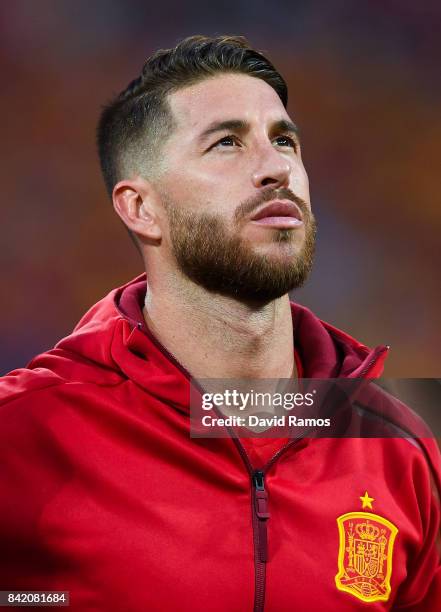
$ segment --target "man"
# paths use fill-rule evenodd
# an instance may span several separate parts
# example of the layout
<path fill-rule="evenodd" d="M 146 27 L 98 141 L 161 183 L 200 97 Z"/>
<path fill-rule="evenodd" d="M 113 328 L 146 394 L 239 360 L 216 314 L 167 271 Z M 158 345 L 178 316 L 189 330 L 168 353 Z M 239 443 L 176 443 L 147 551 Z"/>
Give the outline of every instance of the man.
<path fill-rule="evenodd" d="M 1 425 L 0 590 L 69 591 L 71 610 L 135 611 L 208 610 L 212 611 L 365 610 L 436 610 L 441 602 L 441 568 L 435 540 L 439 529 L 439 455 L 432 440 L 333 438 L 192 438 L 189 434 L 190 377 L 230 379 L 375 378 L 381 374 L 388 347 L 369 349 L 289 300 L 288 292 L 304 283 L 312 264 L 315 228 L 297 128 L 287 112 L 287 85 L 269 61 L 242 38 L 196 36 L 148 59 L 139 78 L 103 110 L 98 129 L 98 145 L 104 176 L 115 209 L 135 241 L 146 267 L 144 275 L 113 291 L 86 314 L 71 335 L 24 368 L 6 376 L 1 383 Z"/>

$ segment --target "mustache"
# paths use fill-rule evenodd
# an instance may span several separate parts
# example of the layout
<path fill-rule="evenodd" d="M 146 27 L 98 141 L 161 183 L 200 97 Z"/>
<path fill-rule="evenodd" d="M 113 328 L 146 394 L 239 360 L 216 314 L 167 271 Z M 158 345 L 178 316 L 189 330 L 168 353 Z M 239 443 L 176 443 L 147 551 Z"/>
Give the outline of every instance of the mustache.
<path fill-rule="evenodd" d="M 289 188 L 279 188 L 277 189 L 269 188 L 254 196 L 249 198 L 239 205 L 235 213 L 235 220 L 239 221 L 255 211 L 257 209 L 263 204 L 275 200 L 289 200 L 297 204 L 306 220 L 310 215 L 307 203 L 301 198 L 293 193 Z"/>

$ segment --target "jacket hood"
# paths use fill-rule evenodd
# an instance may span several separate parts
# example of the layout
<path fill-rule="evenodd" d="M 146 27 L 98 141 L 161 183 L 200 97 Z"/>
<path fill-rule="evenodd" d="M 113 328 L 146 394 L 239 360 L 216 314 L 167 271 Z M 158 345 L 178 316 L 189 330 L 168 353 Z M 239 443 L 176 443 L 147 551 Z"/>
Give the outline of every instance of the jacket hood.
<path fill-rule="evenodd" d="M 146 289 L 146 275 L 143 274 L 121 287 L 113 290 L 86 313 L 69 336 L 63 339 L 51 350 L 33 359 L 27 367 L 32 369 L 45 368 L 68 382 L 87 382 L 107 386 L 120 384 L 124 380 L 130 380 L 164 401 L 188 409 L 187 397 L 190 375 L 156 339 L 145 326 L 142 311 Z M 304 378 L 337 378 L 342 377 L 359 378 L 375 378 L 381 375 L 385 358 L 389 347 L 379 346 L 371 350 L 348 335 L 316 317 L 310 310 L 295 303 L 291 303 L 294 329 L 295 349 L 301 361 Z"/>

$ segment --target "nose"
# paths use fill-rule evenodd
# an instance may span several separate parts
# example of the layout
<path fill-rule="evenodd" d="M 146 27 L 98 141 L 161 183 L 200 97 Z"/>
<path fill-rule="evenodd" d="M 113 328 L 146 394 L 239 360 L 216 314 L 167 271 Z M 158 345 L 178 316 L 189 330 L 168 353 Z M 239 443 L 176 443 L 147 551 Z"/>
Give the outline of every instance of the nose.
<path fill-rule="evenodd" d="M 290 161 L 288 160 L 270 144 L 263 149 L 258 157 L 257 164 L 252 176 L 253 186 L 259 188 L 267 186 L 271 186 L 275 188 L 284 187 L 288 187 L 290 182 L 290 177 L 292 169 Z"/>

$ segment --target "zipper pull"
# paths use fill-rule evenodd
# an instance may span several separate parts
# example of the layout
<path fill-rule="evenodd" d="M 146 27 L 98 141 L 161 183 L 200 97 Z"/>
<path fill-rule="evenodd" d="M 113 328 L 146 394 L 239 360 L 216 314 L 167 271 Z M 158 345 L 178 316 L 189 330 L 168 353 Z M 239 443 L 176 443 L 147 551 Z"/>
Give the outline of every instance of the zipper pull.
<path fill-rule="evenodd" d="M 264 563 L 267 561 L 267 521 L 270 517 L 268 506 L 268 495 L 266 489 L 265 490 L 264 471 L 258 470 L 253 473 L 254 497 L 254 507 L 256 515 L 258 519 L 258 548 L 260 561 Z"/>
<path fill-rule="evenodd" d="M 257 517 L 261 520 L 267 520 L 270 516 L 268 509 L 268 496 L 267 492 L 265 488 L 264 475 L 263 471 L 258 470 L 254 473 L 253 477 L 255 490 L 255 508 Z"/>

